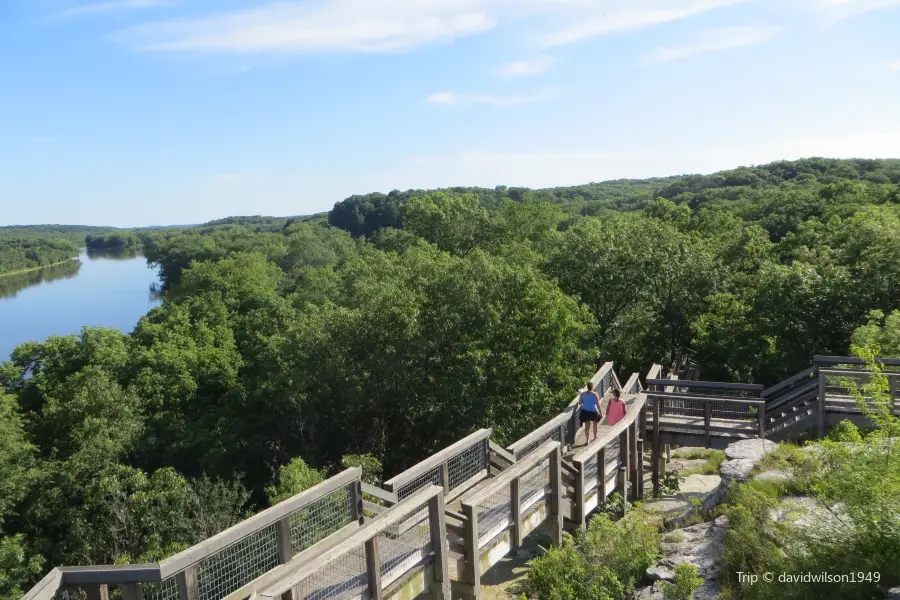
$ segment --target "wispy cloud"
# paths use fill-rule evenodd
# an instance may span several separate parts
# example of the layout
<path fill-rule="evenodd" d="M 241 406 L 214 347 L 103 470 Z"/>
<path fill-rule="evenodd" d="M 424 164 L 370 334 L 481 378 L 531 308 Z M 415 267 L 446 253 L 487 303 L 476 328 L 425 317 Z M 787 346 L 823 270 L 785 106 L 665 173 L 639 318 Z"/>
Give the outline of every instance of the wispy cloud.
<path fill-rule="evenodd" d="M 654 63 L 661 63 L 688 58 L 698 54 L 728 50 L 763 43 L 775 37 L 780 31 L 778 27 L 768 26 L 739 26 L 708 30 L 701 32 L 690 42 L 680 45 L 657 48 L 646 57 L 647 62 Z"/>
<path fill-rule="evenodd" d="M 371 0 L 332 0 L 321 2 L 284 2 L 247 10 L 224 12 L 200 19 L 146 24 L 126 30 L 115 37 L 144 51 L 245 52 L 269 52 L 294 53 L 336 51 L 363 52 L 385 52 L 402 50 L 423 44 L 488 31 L 498 23 L 488 12 L 484 0 L 386 0 L 375 2 Z"/>
<path fill-rule="evenodd" d="M 521 61 L 513 62 L 507 64 L 498 69 L 498 74 L 502 77 L 507 77 L 511 78 L 516 77 L 533 76 L 545 72 L 553 63 L 553 58 L 548 56 L 540 56 L 535 58 Z"/>
<path fill-rule="evenodd" d="M 900 0 L 818 0 L 828 16 L 829 20 L 835 22 L 867 13 L 900 6 Z"/>
<path fill-rule="evenodd" d="M 900 71 L 900 60 L 896 60 L 898 61 L 889 62 L 887 66 L 888 70 L 895 71 Z"/>
<path fill-rule="evenodd" d="M 425 44 L 456 39 L 487 32 L 504 23 L 527 20 L 541 45 L 552 47 L 578 42 L 601 35 L 654 26 L 686 18 L 712 10 L 752 0 L 563 0 L 285 0 L 250 9 L 220 10 L 198 18 L 148 23 L 119 32 L 114 38 L 140 50 L 163 52 L 274 53 L 367 52 L 401 51 Z M 508 65 L 509 76 L 525 75 L 541 71 L 548 59 L 544 58 Z M 110 2 L 109 6 L 131 2 Z"/>
<path fill-rule="evenodd" d="M 61 11 L 60 16 L 74 16 L 109 13 L 122 11 L 161 7 L 171 5 L 171 0 L 118 0 L 114 1 L 86 4 L 74 7 Z"/>
<path fill-rule="evenodd" d="M 486 104 L 508 106 L 518 105 L 549 100 L 556 97 L 552 89 L 548 88 L 538 93 L 529 95 L 502 95 L 480 94 L 463 94 L 451 92 L 441 92 L 430 95 L 427 99 L 428 103 L 433 104 L 450 106 L 468 104 Z"/>
<path fill-rule="evenodd" d="M 719 8 L 743 3 L 750 0 L 632 0 L 628 2 L 616 2 L 600 0 L 593 9 L 585 11 L 576 22 L 542 37 L 541 42 L 544 47 L 554 47 L 570 44 L 605 35 L 655 26 L 684 19 Z"/>

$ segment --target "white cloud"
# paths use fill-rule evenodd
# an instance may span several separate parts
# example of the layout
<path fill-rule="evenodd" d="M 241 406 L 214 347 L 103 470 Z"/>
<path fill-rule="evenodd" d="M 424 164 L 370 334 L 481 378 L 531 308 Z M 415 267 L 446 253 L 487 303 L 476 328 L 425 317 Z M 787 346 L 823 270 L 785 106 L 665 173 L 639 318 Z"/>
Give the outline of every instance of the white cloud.
<path fill-rule="evenodd" d="M 511 106 L 543 101 L 551 99 L 555 97 L 552 89 L 548 88 L 538 93 L 530 95 L 501 95 L 479 94 L 462 94 L 451 92 L 442 92 L 433 94 L 427 97 L 427 102 L 431 104 L 445 105 L 449 106 L 467 104 L 486 104 L 507 106 Z"/>
<path fill-rule="evenodd" d="M 153 23 L 125 30 L 118 35 L 119 39 L 146 51 L 253 52 L 317 52 L 328 51 L 383 52 L 402 50 L 423 44 L 487 31 L 496 26 L 497 21 L 489 15 L 482 0 L 378 0 L 326 0 L 318 2 L 284 2 L 253 9 L 227 12 L 199 19 L 176 22 Z"/>
<path fill-rule="evenodd" d="M 551 47 L 577 42 L 601 35 L 653 26 L 694 16 L 711 10 L 753 0 L 555 0 L 286 0 L 250 9 L 222 10 L 198 18 L 150 23 L 125 30 L 115 36 L 118 40 L 145 51 L 194 52 L 276 52 L 280 53 L 347 52 L 383 52 L 404 50 L 428 43 L 452 40 L 486 32 L 506 23 L 526 20 L 537 28 L 528 36 L 536 36 L 542 46 Z M 511 76 L 540 72 L 547 58 L 506 65 Z"/>
<path fill-rule="evenodd" d="M 546 47 L 554 47 L 583 41 L 594 37 L 659 25 L 683 19 L 716 9 L 745 2 L 749 0 L 631 0 L 627 2 L 616 2 L 603 0 L 596 3 L 594 10 L 585 11 L 573 24 L 542 37 L 542 45 Z"/>
<path fill-rule="evenodd" d="M 900 60 L 895 61 L 891 62 L 887 65 L 888 70 L 896 71 L 900 71 Z"/>
<path fill-rule="evenodd" d="M 740 26 L 708 30 L 699 33 L 693 41 L 681 45 L 657 48 L 647 56 L 647 62 L 660 63 L 683 59 L 699 54 L 738 48 L 763 43 L 772 39 L 778 34 L 780 28 L 768 26 Z"/>
<path fill-rule="evenodd" d="M 70 8 L 59 13 L 63 16 L 72 16 L 107 13 L 128 10 L 133 10 L 166 6 L 171 4 L 169 0 L 119 0 L 115 1 L 87 4 Z"/>
<path fill-rule="evenodd" d="M 871 12 L 887 9 L 888 8 L 900 6 L 900 0 L 818 0 L 818 1 L 830 19 L 834 22 Z"/>
<path fill-rule="evenodd" d="M 503 66 L 498 70 L 498 74 L 503 77 L 520 77 L 536 75 L 545 72 L 553 63 L 553 58 L 548 56 L 542 56 L 534 58 L 510 63 Z"/>

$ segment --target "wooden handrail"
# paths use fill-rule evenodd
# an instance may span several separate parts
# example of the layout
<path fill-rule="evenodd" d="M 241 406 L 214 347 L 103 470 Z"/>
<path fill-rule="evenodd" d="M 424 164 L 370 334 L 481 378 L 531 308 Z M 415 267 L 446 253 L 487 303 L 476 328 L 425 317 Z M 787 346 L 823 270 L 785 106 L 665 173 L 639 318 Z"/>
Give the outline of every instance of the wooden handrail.
<path fill-rule="evenodd" d="M 392 492 L 403 485 L 449 460 L 465 449 L 490 438 L 491 429 L 482 429 L 471 434 L 465 438 L 434 454 L 406 470 L 384 483 Z"/>
<path fill-rule="evenodd" d="M 854 364 L 863 365 L 867 364 L 866 360 L 858 357 L 848 357 L 819 355 L 814 355 L 814 365 L 827 364 Z M 900 359 L 888 358 L 876 358 L 875 360 L 883 365 L 890 366 L 900 366 Z"/>
<path fill-rule="evenodd" d="M 507 449 L 510 453 L 515 454 L 523 448 L 539 439 L 547 433 L 552 431 L 568 423 L 571 416 L 567 411 L 556 416 L 549 421 L 507 447 Z"/>
<path fill-rule="evenodd" d="M 505 460 L 511 463 L 516 463 L 516 458 L 514 452 L 511 452 L 501 446 L 492 440 L 489 443 L 489 449 L 496 454 Z"/>
<path fill-rule="evenodd" d="M 811 376 L 815 374 L 816 369 L 814 365 L 777 384 L 762 391 L 761 396 L 765 398 L 768 398 L 783 390 L 791 387 L 805 379 L 812 381 Z"/>
<path fill-rule="evenodd" d="M 631 388 L 637 385 L 638 391 L 637 393 L 643 391 L 640 382 L 640 374 L 636 372 L 630 376 L 625 385 L 620 388 L 624 394 L 626 390 L 631 390 Z M 630 391 L 626 393 L 635 393 Z"/>
<path fill-rule="evenodd" d="M 362 491 L 383 501 L 391 504 L 395 504 L 399 501 L 396 495 L 392 492 L 390 492 L 376 486 L 371 485 L 365 482 L 362 482 L 361 487 Z"/>
<path fill-rule="evenodd" d="M 257 595 L 260 600 L 277 598 L 319 570 L 350 552 L 364 545 L 370 540 L 407 517 L 414 509 L 427 503 L 433 498 L 442 496 L 443 488 L 433 485 L 429 485 L 386 511 L 368 523 L 359 528 L 339 544 L 333 546 L 318 556 L 314 560 L 306 562 L 280 580 L 272 584 Z"/>
<path fill-rule="evenodd" d="M 522 476 L 539 464 L 551 453 L 556 449 L 560 448 L 560 443 L 552 440 L 548 440 L 532 453 L 501 473 L 498 477 L 491 479 L 488 485 L 469 496 L 462 499 L 461 504 L 465 506 L 476 506 L 500 489 L 509 485 L 511 480 Z"/>
<path fill-rule="evenodd" d="M 759 392 L 763 390 L 763 386 L 759 384 L 745 384 L 721 382 L 698 381 L 692 380 L 674 380 L 679 382 L 675 387 L 710 388 L 715 388 Z M 672 380 L 662 379 L 646 379 L 647 386 L 652 385 L 672 386 Z"/>
<path fill-rule="evenodd" d="M 181 571 L 257 532 L 336 490 L 349 485 L 355 481 L 361 481 L 362 468 L 355 467 L 346 470 L 335 476 L 270 508 L 247 519 L 187 549 L 160 562 L 159 567 L 162 578 L 164 579 Z"/>
<path fill-rule="evenodd" d="M 689 401 L 708 402 L 720 402 L 758 406 L 766 404 L 765 400 L 753 398 L 746 398 L 748 399 L 715 396 L 706 396 L 683 394 L 672 392 L 644 392 L 649 397 Z"/>

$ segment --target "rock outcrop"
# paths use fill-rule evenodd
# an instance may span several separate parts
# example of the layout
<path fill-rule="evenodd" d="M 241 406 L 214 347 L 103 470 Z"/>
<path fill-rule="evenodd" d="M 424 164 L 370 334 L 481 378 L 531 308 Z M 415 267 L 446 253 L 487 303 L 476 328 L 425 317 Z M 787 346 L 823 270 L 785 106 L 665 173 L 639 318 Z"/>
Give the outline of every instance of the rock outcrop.
<path fill-rule="evenodd" d="M 753 469 L 765 455 L 777 448 L 777 444 L 771 440 L 751 439 L 745 439 L 726 446 L 725 453 L 728 460 L 722 463 L 720 467 L 720 473 L 726 482 L 735 481 L 747 481 Z"/>

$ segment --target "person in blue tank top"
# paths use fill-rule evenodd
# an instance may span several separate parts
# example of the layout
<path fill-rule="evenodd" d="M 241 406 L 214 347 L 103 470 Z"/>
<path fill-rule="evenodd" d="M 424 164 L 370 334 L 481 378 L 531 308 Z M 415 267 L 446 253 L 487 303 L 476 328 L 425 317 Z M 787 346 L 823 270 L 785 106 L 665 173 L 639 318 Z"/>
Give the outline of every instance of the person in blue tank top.
<path fill-rule="evenodd" d="M 585 433 L 586 445 L 590 442 L 589 429 L 590 424 L 593 423 L 593 428 L 594 440 L 597 440 L 598 430 L 598 424 L 602 418 L 600 411 L 600 397 L 597 393 L 593 391 L 593 383 L 589 381 L 586 385 L 586 391 L 581 392 L 579 397 L 580 413 L 580 418 L 585 428 Z"/>

